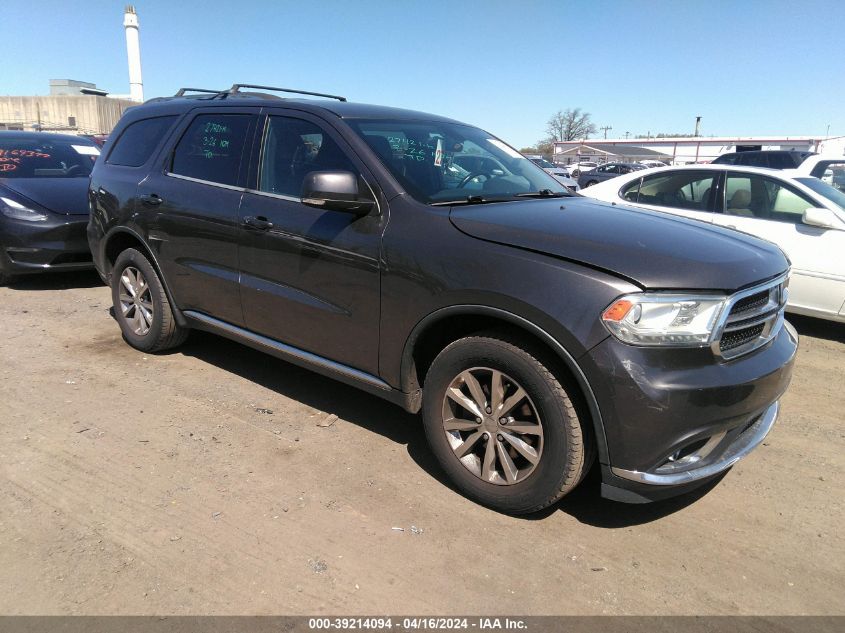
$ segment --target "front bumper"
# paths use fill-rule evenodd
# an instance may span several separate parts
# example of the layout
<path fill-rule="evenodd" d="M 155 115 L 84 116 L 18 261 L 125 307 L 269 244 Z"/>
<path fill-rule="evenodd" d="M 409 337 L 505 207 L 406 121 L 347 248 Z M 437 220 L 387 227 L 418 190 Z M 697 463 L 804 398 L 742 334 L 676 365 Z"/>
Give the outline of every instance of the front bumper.
<path fill-rule="evenodd" d="M 22 274 L 62 270 L 77 270 L 94 268 L 86 236 L 87 216 L 68 216 L 49 213 L 47 221 L 31 222 L 0 217 L 0 271 L 9 274 Z"/>
<path fill-rule="evenodd" d="M 599 403 L 607 446 L 606 457 L 602 462 L 603 495 L 620 501 L 644 502 L 684 493 L 718 477 L 762 442 L 776 422 L 780 398 L 790 383 L 798 339 L 796 331 L 786 321 L 776 336 L 763 347 L 744 356 L 728 361 L 718 360 L 709 349 L 671 350 L 628 346 L 611 337 L 592 350 L 582 361 Z"/>

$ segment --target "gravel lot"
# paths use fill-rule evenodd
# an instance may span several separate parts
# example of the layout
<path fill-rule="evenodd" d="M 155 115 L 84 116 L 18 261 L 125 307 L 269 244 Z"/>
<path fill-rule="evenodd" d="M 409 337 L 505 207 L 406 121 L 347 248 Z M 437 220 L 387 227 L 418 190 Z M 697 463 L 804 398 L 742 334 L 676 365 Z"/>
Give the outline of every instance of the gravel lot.
<path fill-rule="evenodd" d="M 782 417 L 766 443 L 708 490 L 661 504 L 630 506 L 600 500 L 594 479 L 549 512 L 526 519 L 505 517 L 473 504 L 448 487 L 428 453 L 419 419 L 378 399 L 214 336 L 197 333 L 176 353 L 146 356 L 126 346 L 109 314 L 110 294 L 93 273 L 28 279 L 0 292 L 0 614 L 844 614 L 842 588 L 845 584 L 845 540 L 843 508 L 845 437 L 841 412 L 845 382 L 845 326 L 793 317 L 802 338 L 794 381 L 783 402 Z"/>

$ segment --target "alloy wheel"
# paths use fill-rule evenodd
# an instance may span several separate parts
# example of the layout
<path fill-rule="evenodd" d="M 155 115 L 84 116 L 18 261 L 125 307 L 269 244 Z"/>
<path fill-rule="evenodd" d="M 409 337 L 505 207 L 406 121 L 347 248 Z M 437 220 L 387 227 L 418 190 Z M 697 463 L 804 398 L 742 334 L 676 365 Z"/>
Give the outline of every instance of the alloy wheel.
<path fill-rule="evenodd" d="M 523 481 L 533 473 L 541 458 L 543 447 L 543 426 L 536 408 L 522 386 L 509 376 L 495 369 L 484 367 L 475 367 L 462 372 L 452 380 L 446 391 L 442 407 L 442 420 L 447 439 L 455 455 L 466 469 L 485 482 L 500 485 L 512 485 Z"/>
<path fill-rule="evenodd" d="M 122 272 L 120 280 L 119 300 L 122 316 L 135 334 L 143 336 L 149 332 L 153 322 L 153 303 L 149 284 L 140 270 L 128 265 Z"/>

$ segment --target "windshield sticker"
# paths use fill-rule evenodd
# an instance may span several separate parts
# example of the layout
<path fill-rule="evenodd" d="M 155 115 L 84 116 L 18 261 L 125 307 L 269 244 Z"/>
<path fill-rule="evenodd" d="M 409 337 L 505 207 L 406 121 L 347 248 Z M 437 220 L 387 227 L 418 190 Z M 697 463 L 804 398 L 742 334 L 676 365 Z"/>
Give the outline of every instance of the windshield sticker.
<path fill-rule="evenodd" d="M 507 154 L 508 155 L 514 158 L 522 158 L 521 154 L 498 139 L 487 139 L 488 142 Z"/>
<path fill-rule="evenodd" d="M 438 138 L 436 147 L 434 155 L 434 164 L 437 168 L 442 166 L 443 153 L 442 146 L 442 141 Z"/>
<path fill-rule="evenodd" d="M 99 149 L 96 147 L 84 145 L 70 145 L 78 154 L 92 156 L 98 156 L 100 153 Z"/>

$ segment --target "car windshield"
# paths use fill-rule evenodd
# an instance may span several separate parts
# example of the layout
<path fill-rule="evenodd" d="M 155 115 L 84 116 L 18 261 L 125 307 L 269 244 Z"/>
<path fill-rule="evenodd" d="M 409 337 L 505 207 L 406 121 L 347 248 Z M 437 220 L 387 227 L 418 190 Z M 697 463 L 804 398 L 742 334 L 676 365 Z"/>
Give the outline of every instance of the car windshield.
<path fill-rule="evenodd" d="M 429 204 L 488 202 L 517 199 L 535 194 L 539 197 L 548 196 L 569 195 L 560 183 L 518 152 L 500 140 L 481 130 L 470 126 L 448 122 L 408 120 L 353 120 L 348 123 L 379 157 L 381 161 L 412 197 L 421 202 Z"/>
<path fill-rule="evenodd" d="M 840 209 L 845 210 L 845 193 L 821 180 L 813 177 L 806 177 L 804 178 L 796 178 L 797 181 L 811 189 L 818 194 L 837 205 Z"/>
<path fill-rule="evenodd" d="M 59 178 L 88 177 L 91 173 L 96 158 L 100 150 L 88 140 L 71 141 L 50 138 L 48 133 L 43 137 L 36 138 L 28 137 L 16 137 L 0 138 L 0 178 Z"/>

